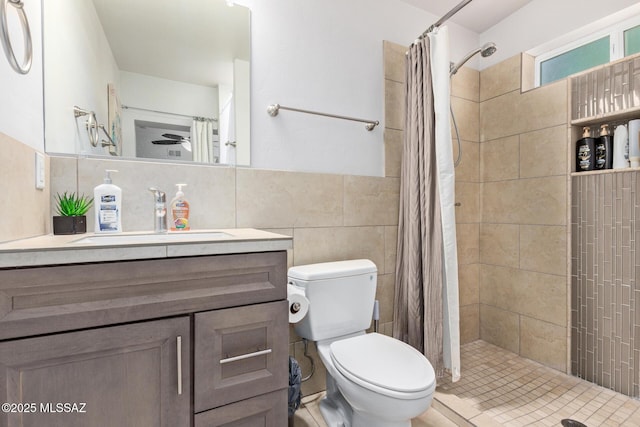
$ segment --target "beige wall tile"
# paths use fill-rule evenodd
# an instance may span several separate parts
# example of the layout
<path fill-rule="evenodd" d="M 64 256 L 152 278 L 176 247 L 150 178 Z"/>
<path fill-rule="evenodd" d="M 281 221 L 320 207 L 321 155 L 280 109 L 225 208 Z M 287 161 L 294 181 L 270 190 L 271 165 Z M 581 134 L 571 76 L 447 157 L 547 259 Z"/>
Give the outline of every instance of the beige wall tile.
<path fill-rule="evenodd" d="M 479 99 L 482 101 L 502 95 L 509 92 L 515 91 L 520 89 L 520 55 L 518 54 L 493 66 L 483 70 L 480 74 L 480 94 Z"/>
<path fill-rule="evenodd" d="M 384 252 L 385 226 L 376 227 L 338 227 L 316 228 L 294 228 L 294 238 L 293 242 L 294 252 L 294 265 L 302 265 L 314 263 L 363 258 L 372 260 L 380 270 L 384 263 Z"/>
<path fill-rule="evenodd" d="M 49 183 L 51 187 L 51 199 L 52 215 L 55 215 L 55 202 L 56 194 L 60 194 L 71 191 L 77 192 L 78 190 L 77 157 L 50 156 L 50 164 L 51 166 L 49 179 Z M 85 196 L 93 197 L 93 191 L 89 194 L 85 194 Z M 93 214 L 93 209 L 91 209 L 89 214 Z"/>
<path fill-rule="evenodd" d="M 519 91 L 510 92 L 500 96 L 492 98 L 480 103 L 480 141 L 486 141 L 546 128 L 566 124 L 568 115 L 567 80 L 562 80 L 521 94 Z"/>
<path fill-rule="evenodd" d="M 520 255 L 519 248 L 519 226 L 511 224 L 481 224 L 480 229 L 480 263 L 518 268 Z"/>
<path fill-rule="evenodd" d="M 385 177 L 399 177 L 401 173 L 402 153 L 404 132 L 393 129 L 385 128 L 384 133 L 385 155 Z"/>
<path fill-rule="evenodd" d="M 458 280 L 459 278 L 459 305 L 462 306 L 474 304 L 479 304 L 479 282 L 480 278 L 479 276 L 480 264 L 467 264 L 465 265 L 459 265 Z"/>
<path fill-rule="evenodd" d="M 479 246 L 480 242 L 479 237 L 479 224 L 475 223 L 458 223 L 456 226 L 456 239 L 458 254 L 458 262 L 460 265 L 469 264 L 474 264 L 479 262 Z"/>
<path fill-rule="evenodd" d="M 395 274 L 396 262 L 397 250 L 398 228 L 397 226 L 386 226 L 384 231 L 385 235 L 385 256 L 384 273 L 389 274 Z"/>
<path fill-rule="evenodd" d="M 344 180 L 344 226 L 378 225 L 398 225 L 398 214 L 400 183 L 400 178 L 385 178 L 345 175 Z"/>
<path fill-rule="evenodd" d="M 536 177 L 558 175 L 566 175 L 567 171 L 567 129 L 566 125 L 559 125 L 551 128 L 525 133 L 520 136 L 520 174 L 521 178 Z"/>
<path fill-rule="evenodd" d="M 395 281 L 395 274 L 385 274 L 383 275 L 378 275 L 377 281 L 376 298 L 379 302 L 380 318 L 379 320 L 381 324 L 391 322 L 393 321 L 394 305 Z"/>
<path fill-rule="evenodd" d="M 36 150 L 10 137 L 0 133 L 0 146 L 2 146 L 2 163 L 0 167 L 0 182 L 5 184 L 3 199 L 12 204 L 3 213 L 0 223 L 0 242 L 13 240 L 45 234 L 49 231 L 51 221 L 50 198 L 51 184 L 50 179 L 46 179 L 45 190 L 35 190 L 35 156 Z M 49 157 L 45 155 L 45 176 L 49 178 L 50 164 Z"/>
<path fill-rule="evenodd" d="M 480 169 L 482 182 L 518 179 L 519 175 L 519 150 L 520 152 L 519 135 L 513 136 L 485 142 L 480 144 Z"/>
<path fill-rule="evenodd" d="M 491 306 L 480 304 L 480 339 L 515 353 L 519 353 L 519 315 L 515 313 Z"/>
<path fill-rule="evenodd" d="M 476 142 L 472 142 L 461 140 L 460 144 L 462 148 L 462 153 L 459 164 L 455 168 L 455 178 L 456 182 L 462 181 L 469 182 L 480 182 L 480 174 L 479 170 L 480 166 L 479 162 L 480 156 L 480 144 Z M 454 135 L 452 143 L 453 143 L 453 154 L 454 162 L 458 157 L 458 143 Z"/>
<path fill-rule="evenodd" d="M 451 96 L 465 99 L 479 103 L 480 71 L 464 66 L 451 78 Z"/>
<path fill-rule="evenodd" d="M 385 127 L 398 130 L 404 130 L 404 112 L 405 108 L 404 95 L 404 84 L 390 80 L 385 80 Z"/>
<path fill-rule="evenodd" d="M 567 299 L 566 278 L 559 276 L 483 264 L 480 269 L 480 300 L 481 304 L 489 305 L 514 312 L 527 315 L 531 317 L 553 323 L 559 326 L 566 326 L 567 316 Z"/>
<path fill-rule="evenodd" d="M 480 222 L 480 183 L 457 182 L 455 185 L 456 202 L 461 204 L 455 208 L 456 222 L 459 223 L 476 223 Z"/>
<path fill-rule="evenodd" d="M 524 52 L 521 54 L 522 60 L 522 77 L 521 90 L 524 92 L 533 89 L 535 86 L 535 57 Z"/>
<path fill-rule="evenodd" d="M 408 49 L 408 47 L 384 40 L 383 43 L 384 73 L 385 79 L 389 79 L 398 82 L 405 82 L 406 77 L 405 74 L 405 53 Z"/>
<path fill-rule="evenodd" d="M 566 227 L 562 226 L 552 226 L 522 225 L 520 228 L 520 268 L 527 270 L 564 276 L 566 276 L 567 270 L 567 236 Z"/>
<path fill-rule="evenodd" d="M 520 355 L 561 371 L 566 373 L 567 365 L 567 332 L 566 327 L 560 326 L 535 319 L 526 316 L 522 316 L 520 320 Z"/>
<path fill-rule="evenodd" d="M 524 179 L 509 181 L 486 182 L 482 186 L 482 218 L 484 222 L 495 223 L 534 224 L 562 225 L 566 224 L 566 178 L 562 176 Z"/>
<path fill-rule="evenodd" d="M 112 175 L 113 183 L 122 189 L 122 223 L 124 231 L 145 231 L 153 230 L 153 196 L 147 189 L 154 186 L 166 192 L 168 205 L 175 194 L 175 183 L 189 184 L 184 190 L 187 199 L 190 203 L 190 221 L 192 229 L 219 228 L 236 228 L 235 215 L 235 168 L 179 164 L 173 164 L 123 160 L 99 159 L 78 159 L 78 172 L 79 192 L 92 195 L 94 187 L 102 183 L 105 169 L 114 169 L 120 171 Z M 94 226 L 94 219 L 92 215 L 87 221 L 87 227 L 92 230 Z"/>
<path fill-rule="evenodd" d="M 326 226 L 338 226 L 343 224 L 343 177 L 339 175 L 290 172 L 237 168 L 237 219 L 238 227 L 278 228 L 287 227 Z"/>
<path fill-rule="evenodd" d="M 460 306 L 460 343 L 464 344 L 478 340 L 480 337 L 480 325 L 479 304 L 471 304 L 471 305 Z"/>
<path fill-rule="evenodd" d="M 473 142 L 479 142 L 479 127 L 480 119 L 479 115 L 480 111 L 478 103 L 461 98 L 451 97 L 451 105 L 454 114 L 460 137 L 463 140 Z M 456 136 L 455 130 L 452 119 L 451 124 L 451 134 L 454 139 Z"/>

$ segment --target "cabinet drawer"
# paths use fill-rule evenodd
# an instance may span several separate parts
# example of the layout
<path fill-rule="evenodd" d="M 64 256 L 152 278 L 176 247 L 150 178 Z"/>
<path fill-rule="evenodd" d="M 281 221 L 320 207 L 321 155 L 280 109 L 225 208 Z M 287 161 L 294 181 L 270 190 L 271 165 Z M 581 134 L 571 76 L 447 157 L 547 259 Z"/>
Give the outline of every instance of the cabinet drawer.
<path fill-rule="evenodd" d="M 204 412 L 195 415 L 195 427 L 211 427 L 240 426 L 281 427 L 287 425 L 287 419 L 288 415 L 287 404 L 288 395 L 286 390 L 281 390 L 273 392 Z"/>
<path fill-rule="evenodd" d="M 286 298 L 286 251 L 256 253 L 104 263 L 4 270 L 0 269 L 0 339 L 5 339 L 120 323 L 185 314 L 193 312 L 275 301 Z"/>
<path fill-rule="evenodd" d="M 194 403 L 195 412 L 199 412 L 276 390 L 288 387 L 288 322 L 286 301 L 275 302 L 199 313 L 195 314 Z"/>

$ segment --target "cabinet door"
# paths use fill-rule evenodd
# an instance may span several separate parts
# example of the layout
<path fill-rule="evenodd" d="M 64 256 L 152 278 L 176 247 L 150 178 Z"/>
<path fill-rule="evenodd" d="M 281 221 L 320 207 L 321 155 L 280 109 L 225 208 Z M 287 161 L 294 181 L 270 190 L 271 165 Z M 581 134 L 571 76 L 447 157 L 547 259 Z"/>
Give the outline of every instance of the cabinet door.
<path fill-rule="evenodd" d="M 288 395 L 286 390 L 278 391 L 259 396 L 204 412 L 195 415 L 195 427 L 283 427 L 287 425 L 288 410 L 287 405 Z"/>
<path fill-rule="evenodd" d="M 128 427 L 174 427 L 190 425 L 190 322 L 187 316 L 183 317 L 10 341 L 0 342 L 0 396 L 2 401 L 15 403 L 16 413 L 0 413 L 0 426 L 19 427 Z M 31 413 L 18 413 L 26 409 Z"/>
<path fill-rule="evenodd" d="M 288 387 L 288 321 L 286 300 L 277 302 L 199 313 L 195 315 L 194 404 L 195 412 L 200 412 L 233 402 Z"/>

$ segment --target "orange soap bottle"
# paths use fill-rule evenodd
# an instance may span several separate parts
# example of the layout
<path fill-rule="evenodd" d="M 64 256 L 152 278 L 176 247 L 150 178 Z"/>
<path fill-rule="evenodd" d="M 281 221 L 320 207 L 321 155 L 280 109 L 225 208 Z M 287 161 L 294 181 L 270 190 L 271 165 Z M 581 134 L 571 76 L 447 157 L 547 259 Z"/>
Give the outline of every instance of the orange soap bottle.
<path fill-rule="evenodd" d="M 189 202 L 185 198 L 182 188 L 188 184 L 175 184 L 178 188 L 176 195 L 171 202 L 170 206 L 172 218 L 171 227 L 171 231 L 185 231 L 190 230 L 189 217 Z"/>

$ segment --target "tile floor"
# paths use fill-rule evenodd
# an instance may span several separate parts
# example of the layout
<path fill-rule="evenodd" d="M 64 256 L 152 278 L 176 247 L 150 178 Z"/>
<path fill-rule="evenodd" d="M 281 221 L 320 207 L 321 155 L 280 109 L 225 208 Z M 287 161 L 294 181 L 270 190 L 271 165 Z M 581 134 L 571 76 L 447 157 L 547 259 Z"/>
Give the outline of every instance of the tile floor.
<path fill-rule="evenodd" d="M 447 378 L 439 385 L 431 408 L 421 416 L 412 421 L 412 427 L 489 426 L 521 427 L 526 426 L 561 426 L 561 420 L 568 418 L 581 422 L 589 427 L 604 426 L 623 426 L 640 427 L 640 401 L 562 373 L 482 341 L 477 341 L 461 346 L 462 379 L 452 384 Z M 303 404 L 294 417 L 294 427 L 326 427 L 317 404 L 322 397 L 321 393 L 303 398 Z"/>

